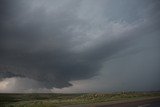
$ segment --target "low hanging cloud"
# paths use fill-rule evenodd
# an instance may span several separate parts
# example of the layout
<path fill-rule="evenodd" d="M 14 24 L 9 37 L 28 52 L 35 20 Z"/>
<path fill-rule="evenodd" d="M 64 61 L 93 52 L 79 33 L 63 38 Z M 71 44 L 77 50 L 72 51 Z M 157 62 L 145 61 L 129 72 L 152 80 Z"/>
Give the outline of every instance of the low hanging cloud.
<path fill-rule="evenodd" d="M 70 81 L 89 79 L 95 76 L 100 75 L 100 71 L 106 62 L 126 55 L 133 55 L 144 50 L 141 46 L 140 42 L 145 45 L 148 45 L 148 41 L 151 37 L 153 40 L 151 43 L 156 51 L 159 46 L 160 22 L 159 18 L 160 16 L 159 6 L 160 2 L 158 0 L 152 1 L 153 0 L 141 1 L 127 1 L 123 0 L 117 1 L 105 0 L 99 1 L 69 0 L 63 1 L 53 0 L 26 0 L 16 0 L 12 1 L 6 0 L 1 0 L 0 23 L 0 79 L 2 82 L 6 81 L 5 78 L 25 78 L 24 82 L 29 80 L 37 81 L 38 86 L 30 88 L 32 87 L 26 85 L 29 89 L 36 88 L 47 88 L 51 89 L 52 87 L 59 88 L 68 87 L 74 85 Z M 158 60 L 160 56 L 158 56 L 154 60 Z M 156 70 L 160 68 L 157 67 Z"/>

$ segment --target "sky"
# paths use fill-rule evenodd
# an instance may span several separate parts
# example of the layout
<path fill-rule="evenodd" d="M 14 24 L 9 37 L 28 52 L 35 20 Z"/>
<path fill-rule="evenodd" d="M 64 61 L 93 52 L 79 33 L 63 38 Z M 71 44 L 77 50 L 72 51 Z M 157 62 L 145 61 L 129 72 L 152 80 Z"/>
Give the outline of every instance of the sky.
<path fill-rule="evenodd" d="M 104 92 L 131 91 L 160 91 L 160 9 L 160 0 L 63 0 L 0 0 L 0 93 L 19 93 L 41 92 L 66 93 Z"/>

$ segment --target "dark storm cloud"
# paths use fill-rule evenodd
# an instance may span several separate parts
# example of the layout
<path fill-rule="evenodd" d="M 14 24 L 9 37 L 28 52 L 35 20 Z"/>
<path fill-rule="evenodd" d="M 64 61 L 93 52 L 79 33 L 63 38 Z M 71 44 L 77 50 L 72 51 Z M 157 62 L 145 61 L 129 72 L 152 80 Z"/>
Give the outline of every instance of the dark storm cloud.
<path fill-rule="evenodd" d="M 150 34 L 159 30 L 160 26 L 159 16 L 160 16 L 158 5 L 159 1 L 152 2 L 150 0 L 146 6 L 148 6 L 151 2 L 151 9 L 146 11 L 146 15 L 149 15 L 147 19 L 136 27 L 123 33 L 121 33 L 116 37 L 112 39 L 108 38 L 108 34 L 105 33 L 97 39 L 92 41 L 92 37 L 88 39 L 87 35 L 88 31 L 93 32 L 92 28 L 92 24 L 88 20 L 81 19 L 77 14 L 83 1 L 68 1 L 64 2 L 48 0 L 48 1 L 37 0 L 33 1 L 29 0 L 17 0 L 13 1 L 5 0 L 1 0 L 0 21 L 1 25 L 0 26 L 0 64 L 2 68 L 6 66 L 11 69 L 6 70 L 4 69 L 0 69 L 0 72 L 8 72 L 6 73 L 0 73 L 2 79 L 3 78 L 14 76 L 12 77 L 18 76 L 30 78 L 39 81 L 46 87 L 57 87 L 59 88 L 71 86 L 70 81 L 90 78 L 98 74 L 103 62 L 109 59 L 113 56 L 117 55 L 122 51 L 131 47 L 139 37 L 144 36 Z M 133 18 L 131 21 L 130 18 L 125 19 L 125 15 L 119 18 L 123 18 L 131 23 L 140 18 L 140 17 Z M 107 15 L 103 13 L 103 18 L 105 19 Z M 88 43 L 89 41 L 89 45 L 86 46 L 82 44 Z M 116 20 L 114 15 L 112 20 Z M 114 34 L 109 34 L 110 35 L 114 37 Z M 95 25 L 95 29 L 99 29 Z M 82 46 L 82 49 L 79 47 Z"/>
<path fill-rule="evenodd" d="M 16 75 L 20 75 L 40 81 L 45 83 L 45 85 L 49 85 L 57 87 L 62 87 L 72 85 L 68 83 L 68 81 L 76 79 L 88 78 L 94 75 L 94 68 L 89 65 L 91 64 L 78 62 L 79 56 L 71 52 L 67 49 L 69 45 L 70 34 L 64 31 L 67 26 L 71 23 L 74 23 L 74 19 L 70 18 L 70 16 L 67 16 L 67 13 L 60 12 L 60 14 L 55 16 L 49 15 L 46 16 L 43 7 L 33 11 L 33 13 L 29 12 L 29 16 L 25 19 L 25 16 L 20 15 L 28 15 L 27 13 L 18 12 L 22 9 L 19 3 L 17 10 L 11 11 L 11 13 L 6 13 L 7 15 L 11 15 L 9 20 L 1 19 L 3 21 L 1 25 L 2 26 L 1 33 L 1 40 L 0 38 L 1 45 L 1 49 L 0 47 L 1 53 L 0 52 L 1 60 L 1 66 L 14 66 L 18 69 L 13 69 L 9 70 L 10 74 Z M 11 10 L 17 6 L 17 4 L 9 8 Z M 4 11 L 8 9 L 8 7 L 3 8 Z M 15 18 L 13 11 L 15 14 L 19 14 Z M 23 25 L 21 21 L 24 21 L 27 20 Z M 24 9 L 22 12 L 26 12 Z M 8 3 L 13 3 L 12 1 Z M 1 75 L 6 77 L 6 75 Z M 22 5 L 26 5 L 22 3 Z"/>

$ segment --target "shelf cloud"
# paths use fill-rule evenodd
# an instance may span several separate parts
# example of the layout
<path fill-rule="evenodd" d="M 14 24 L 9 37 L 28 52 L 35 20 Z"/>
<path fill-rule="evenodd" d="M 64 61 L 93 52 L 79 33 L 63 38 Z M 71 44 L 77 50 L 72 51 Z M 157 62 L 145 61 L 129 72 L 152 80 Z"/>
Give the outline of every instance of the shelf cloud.
<path fill-rule="evenodd" d="M 12 90 L 24 91 L 29 92 L 26 90 L 42 89 L 43 92 L 53 91 L 65 92 L 65 90 L 76 90 L 75 86 L 77 81 L 86 81 L 86 83 L 82 82 L 78 82 L 79 86 L 78 93 L 85 89 L 93 89 L 90 91 L 112 91 L 116 87 L 108 84 L 113 84 L 117 85 L 117 91 L 124 89 L 128 90 L 132 89 L 139 90 L 159 90 L 160 88 L 159 82 L 157 75 L 160 75 L 160 68 L 158 65 L 160 62 L 160 19 L 159 21 L 160 13 L 160 2 L 157 0 L 133 0 L 135 1 L 127 0 L 100 0 L 102 1 L 94 0 L 67 0 L 63 1 L 53 0 L 1 0 L 0 3 L 0 86 L 4 86 L 3 90 L 0 88 L 2 92 L 10 85 L 3 85 L 6 84 L 11 84 L 12 80 L 13 79 L 17 85 L 22 88 L 17 89 L 11 85 L 8 89 L 8 92 L 12 92 Z M 125 87 L 118 85 L 125 81 L 127 81 Z M 136 77 L 142 82 L 137 83 Z M 85 84 L 89 84 L 92 83 L 97 83 L 91 86 Z M 147 88 L 141 88 L 140 84 L 144 84 L 142 86 Z M 100 79 L 92 79 L 98 76 Z M 103 83 L 104 86 L 96 85 Z M 116 83 L 117 79 L 121 83 Z M 148 83 L 147 83 L 143 80 L 148 80 Z M 143 75 L 141 79 L 140 75 Z M 127 78 L 133 76 L 133 78 Z"/>

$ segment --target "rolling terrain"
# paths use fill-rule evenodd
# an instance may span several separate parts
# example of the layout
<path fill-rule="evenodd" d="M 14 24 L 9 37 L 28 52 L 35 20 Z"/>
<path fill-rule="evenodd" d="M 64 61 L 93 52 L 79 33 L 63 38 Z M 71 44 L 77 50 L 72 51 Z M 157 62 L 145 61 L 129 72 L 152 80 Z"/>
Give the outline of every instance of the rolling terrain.
<path fill-rule="evenodd" d="M 0 97 L 0 103 L 1 107 L 56 107 L 72 105 L 86 106 L 93 105 L 97 105 L 97 107 L 106 107 L 102 105 L 104 105 L 122 103 L 137 101 L 142 100 L 157 98 L 160 98 L 160 92 L 121 92 L 117 93 L 89 93 L 71 94 L 64 94 L 46 93 L 28 93 L 24 94 L 20 93 L 12 93 L 8 94 L 6 93 L 2 94 L 1 92 Z M 105 106 L 108 107 L 110 106 Z"/>

